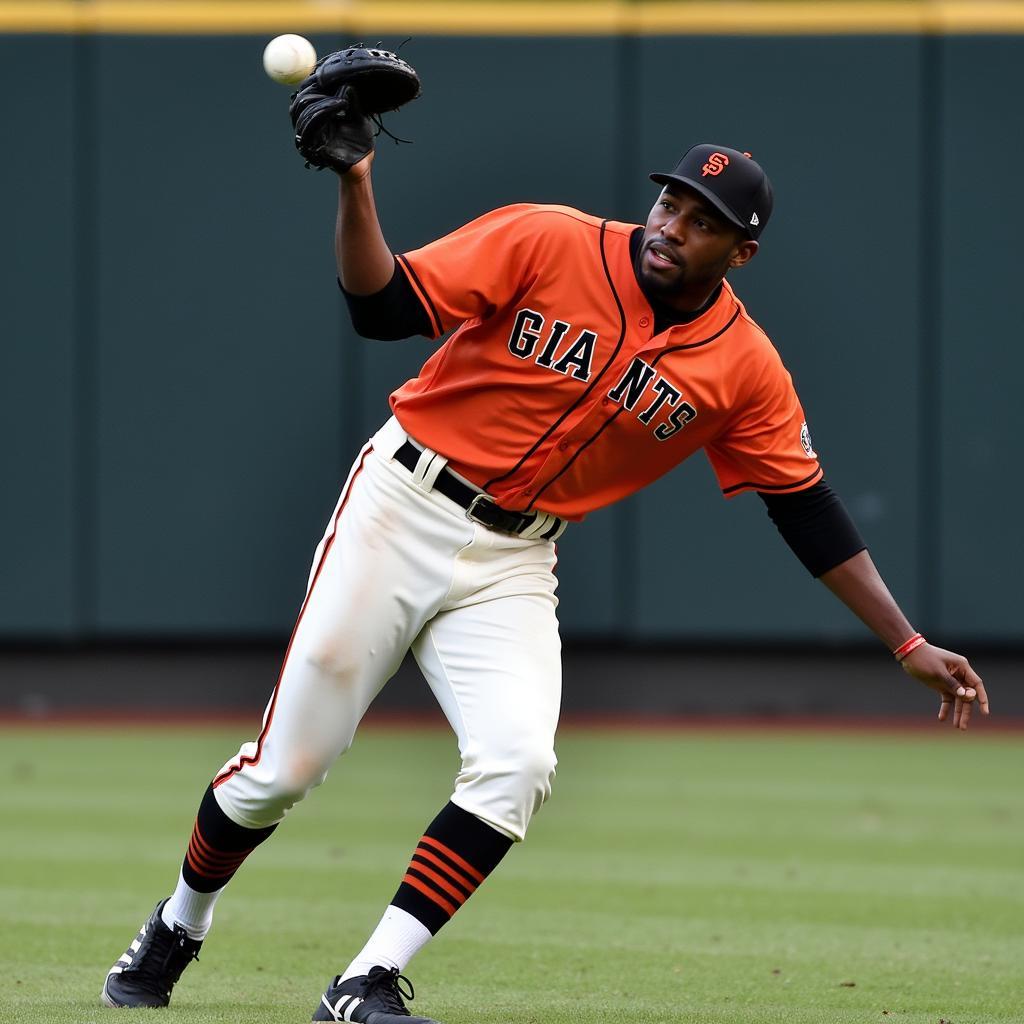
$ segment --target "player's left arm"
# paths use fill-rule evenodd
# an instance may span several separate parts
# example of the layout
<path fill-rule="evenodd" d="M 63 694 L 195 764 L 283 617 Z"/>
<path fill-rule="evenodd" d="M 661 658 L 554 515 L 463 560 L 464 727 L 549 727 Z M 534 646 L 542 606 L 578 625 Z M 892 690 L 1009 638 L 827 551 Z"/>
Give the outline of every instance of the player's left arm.
<path fill-rule="evenodd" d="M 825 481 L 792 380 L 771 345 L 763 346 L 746 364 L 753 377 L 733 426 L 705 448 L 726 497 L 747 490 L 757 490 L 782 536 L 806 568 L 849 607 L 895 653 L 905 671 L 941 694 L 939 720 L 946 720 L 952 707 L 954 727 L 967 729 L 974 701 L 988 715 L 989 702 L 981 679 L 963 656 L 928 644 L 916 634 L 883 582 L 853 521 L 840 500 Z"/>
<path fill-rule="evenodd" d="M 905 655 L 899 648 L 916 635 L 876 569 L 857 528 L 839 498 L 822 476 L 808 487 L 789 492 L 756 488 L 783 538 L 812 575 L 819 579 L 897 655 L 904 670 L 942 695 L 938 718 L 944 722 L 952 709 L 954 727 L 966 730 L 975 701 L 986 716 L 990 705 L 981 679 L 963 656 L 920 641 Z M 754 470 L 782 484 L 787 476 L 798 480 L 804 468 L 792 458 L 798 446 L 794 439 L 800 431 L 803 454 L 816 457 L 802 428 L 803 414 L 798 402 L 788 413 L 766 423 Z M 778 393 L 796 402 L 790 385 L 783 381 Z"/>
<path fill-rule="evenodd" d="M 890 592 L 865 549 L 820 575 L 819 579 L 894 652 L 916 634 Z M 941 722 L 946 720 L 952 707 L 954 727 L 963 730 L 968 727 L 973 705 L 976 701 L 983 715 L 990 714 L 988 697 L 982 680 L 962 655 L 922 642 L 901 659 L 900 664 L 906 672 L 940 694 L 941 702 L 938 717 Z"/>
<path fill-rule="evenodd" d="M 887 588 L 868 553 L 864 541 L 840 499 L 823 478 L 811 487 L 787 495 L 758 492 L 782 537 L 812 576 L 819 579 L 834 593 L 894 652 L 916 634 Z M 954 726 L 966 729 L 971 716 L 971 705 L 976 699 L 983 714 L 989 713 L 987 696 L 982 681 L 962 656 L 922 642 L 901 660 L 902 667 L 910 674 L 943 695 L 938 718 L 945 720 L 952 705 Z"/>

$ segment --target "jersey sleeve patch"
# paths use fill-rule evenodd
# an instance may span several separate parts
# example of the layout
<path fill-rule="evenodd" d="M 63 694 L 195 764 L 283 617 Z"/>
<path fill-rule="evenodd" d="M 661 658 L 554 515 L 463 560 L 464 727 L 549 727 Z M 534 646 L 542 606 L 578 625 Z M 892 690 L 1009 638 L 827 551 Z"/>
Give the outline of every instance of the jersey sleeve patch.
<path fill-rule="evenodd" d="M 791 493 L 811 486 L 821 478 L 823 472 L 812 444 L 806 418 L 789 374 L 773 349 L 771 357 L 760 362 L 752 385 L 730 428 L 706 446 L 706 451 L 724 496 L 729 497 L 750 490 L 771 493 Z"/>

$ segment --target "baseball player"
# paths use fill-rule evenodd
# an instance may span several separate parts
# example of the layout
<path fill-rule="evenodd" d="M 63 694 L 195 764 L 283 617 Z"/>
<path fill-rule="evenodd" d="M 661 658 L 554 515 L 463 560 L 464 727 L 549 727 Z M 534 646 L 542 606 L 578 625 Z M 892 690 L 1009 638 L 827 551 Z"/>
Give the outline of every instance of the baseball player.
<path fill-rule="evenodd" d="M 555 541 L 572 522 L 641 488 L 699 450 L 706 451 L 726 497 L 754 490 L 797 558 L 885 642 L 905 671 L 941 695 L 939 716 L 966 730 L 975 703 L 988 714 L 985 686 L 964 657 L 927 643 L 907 621 L 881 579 L 854 524 L 825 480 L 789 375 L 768 338 L 747 313 L 726 277 L 752 261 L 772 212 L 772 191 L 766 174 L 749 154 L 721 145 L 694 145 L 671 172 L 650 175 L 661 188 L 644 225 L 605 220 L 564 206 L 516 205 L 492 211 L 423 248 L 395 256 L 381 233 L 371 186 L 372 142 L 362 153 L 324 160 L 340 174 L 336 245 L 338 277 L 359 334 L 391 340 L 420 334 L 443 340 L 417 376 L 390 395 L 391 416 L 359 452 L 313 559 L 306 595 L 258 735 L 223 766 L 203 795 L 174 893 L 161 901 L 105 980 L 102 999 L 109 1006 L 165 1007 L 184 968 L 197 957 L 221 893 L 248 855 L 272 834 L 290 808 L 324 780 L 374 697 L 411 650 L 457 737 L 462 763 L 449 801 L 425 828 L 389 905 L 367 943 L 329 984 L 311 1019 L 372 1024 L 435 1024 L 408 1014 L 402 971 L 494 870 L 551 792 L 560 690 L 560 649 L 556 616 Z"/>

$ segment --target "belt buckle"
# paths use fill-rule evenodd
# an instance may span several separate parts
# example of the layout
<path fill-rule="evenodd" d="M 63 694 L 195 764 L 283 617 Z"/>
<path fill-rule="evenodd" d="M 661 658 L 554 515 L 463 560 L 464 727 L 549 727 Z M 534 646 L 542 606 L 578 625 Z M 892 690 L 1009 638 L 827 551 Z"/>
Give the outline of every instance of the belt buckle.
<path fill-rule="evenodd" d="M 467 519 L 493 529 L 494 523 L 493 517 L 490 522 L 482 516 L 478 510 L 481 506 L 485 508 L 489 505 L 490 507 L 497 508 L 496 502 L 488 495 L 484 493 L 480 493 L 473 498 L 465 512 Z"/>

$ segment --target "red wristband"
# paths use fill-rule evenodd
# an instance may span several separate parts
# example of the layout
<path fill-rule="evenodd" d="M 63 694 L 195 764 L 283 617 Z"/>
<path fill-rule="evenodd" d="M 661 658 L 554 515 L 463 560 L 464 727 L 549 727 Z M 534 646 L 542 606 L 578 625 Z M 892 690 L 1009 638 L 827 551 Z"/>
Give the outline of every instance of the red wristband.
<path fill-rule="evenodd" d="M 900 662 L 913 651 L 927 642 L 924 636 L 920 633 L 916 633 L 892 652 L 897 661 Z"/>

